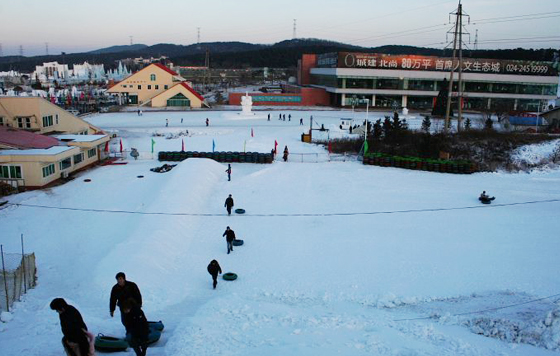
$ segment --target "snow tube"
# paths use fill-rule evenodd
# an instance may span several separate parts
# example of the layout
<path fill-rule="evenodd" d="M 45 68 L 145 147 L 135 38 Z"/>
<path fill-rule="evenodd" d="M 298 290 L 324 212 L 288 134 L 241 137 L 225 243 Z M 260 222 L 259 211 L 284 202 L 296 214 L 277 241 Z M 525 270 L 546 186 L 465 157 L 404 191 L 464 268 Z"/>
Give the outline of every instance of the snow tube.
<path fill-rule="evenodd" d="M 245 210 L 243 209 L 235 209 L 235 213 L 240 214 L 244 214 L 245 212 Z"/>
<path fill-rule="evenodd" d="M 162 331 L 164 330 L 164 325 L 161 320 L 156 322 L 154 321 L 148 321 L 148 324 L 150 329 L 154 329 L 161 332 Z"/>
<path fill-rule="evenodd" d="M 106 336 L 100 333 L 95 337 L 94 346 L 97 351 L 108 352 L 115 352 L 124 351 L 128 348 L 129 344 L 125 339 L 108 336 Z"/>
<path fill-rule="evenodd" d="M 223 274 L 223 279 L 228 281 L 232 281 L 237 279 L 237 274 L 230 272 Z"/>
<path fill-rule="evenodd" d="M 154 328 L 150 328 L 150 331 L 148 337 L 148 345 L 150 345 L 156 342 L 160 339 L 161 335 L 161 331 L 157 330 Z M 131 339 L 131 334 L 127 334 L 126 337 L 126 339 L 127 345 Z"/>
<path fill-rule="evenodd" d="M 479 196 L 479 200 L 484 204 L 489 204 L 496 198 L 494 197 L 484 198 L 480 197 Z"/>
<path fill-rule="evenodd" d="M 237 240 L 233 240 L 232 244 L 234 245 L 232 246 L 240 246 L 244 244 L 244 241 L 243 240 L 235 239 Z"/>

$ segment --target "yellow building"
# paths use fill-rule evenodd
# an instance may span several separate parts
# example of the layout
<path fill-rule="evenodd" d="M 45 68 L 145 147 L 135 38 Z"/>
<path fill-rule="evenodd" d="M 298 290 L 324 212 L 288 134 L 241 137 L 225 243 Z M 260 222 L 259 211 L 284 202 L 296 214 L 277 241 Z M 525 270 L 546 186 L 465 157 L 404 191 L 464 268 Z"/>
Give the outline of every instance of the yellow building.
<path fill-rule="evenodd" d="M 32 97 L 2 97 L 0 103 L 0 182 L 9 184 L 21 190 L 40 188 L 51 184 L 61 179 L 68 178 L 72 173 L 86 168 L 98 162 L 103 157 L 103 148 L 111 138 L 96 127 L 65 111 L 44 99 Z"/>
<path fill-rule="evenodd" d="M 45 99 L 38 97 L 0 97 L 0 126 L 4 126 L 17 128 L 36 133 L 49 135 L 65 133 L 72 134 L 96 134 L 101 132 L 100 129 L 82 120 Z"/>
<path fill-rule="evenodd" d="M 198 94 L 195 90 L 186 83 L 186 80 L 175 72 L 163 65 L 159 64 L 152 64 L 133 74 L 129 77 L 111 87 L 107 92 L 118 95 L 123 103 L 130 105 L 161 107 L 173 106 L 199 108 L 203 105 L 204 98 Z"/>

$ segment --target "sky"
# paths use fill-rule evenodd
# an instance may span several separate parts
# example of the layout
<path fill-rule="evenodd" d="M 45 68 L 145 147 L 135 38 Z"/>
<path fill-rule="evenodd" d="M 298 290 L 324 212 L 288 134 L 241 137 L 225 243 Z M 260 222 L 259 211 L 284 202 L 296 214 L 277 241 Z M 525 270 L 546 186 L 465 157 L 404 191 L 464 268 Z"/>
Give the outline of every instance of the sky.
<path fill-rule="evenodd" d="M 185 45 L 197 43 L 200 28 L 200 42 L 231 41 L 271 44 L 294 37 L 294 20 L 296 20 L 296 38 L 319 38 L 368 47 L 395 44 L 444 48 L 452 38 L 447 33 L 452 27 L 449 14 L 457 9 L 458 1 L 430 0 L 396 0 L 390 1 L 368 0 L 286 0 L 279 2 L 248 0 L 231 1 L 225 0 L 194 1 L 190 0 L 167 0 L 164 6 L 152 1 L 142 0 L 97 1 L 81 2 L 62 0 L 22 0 L 18 1 L 0 0 L 0 13 L 13 15 L 3 17 L 0 26 L 1 55 L 18 55 L 22 47 L 24 56 L 41 55 L 50 54 L 81 52 L 117 45 L 170 43 Z M 471 17 L 464 17 L 465 28 L 471 35 L 465 38 L 466 46 L 474 46 L 476 30 L 478 30 L 478 48 L 560 48 L 560 33 L 558 0 L 463 0 L 463 11 Z"/>

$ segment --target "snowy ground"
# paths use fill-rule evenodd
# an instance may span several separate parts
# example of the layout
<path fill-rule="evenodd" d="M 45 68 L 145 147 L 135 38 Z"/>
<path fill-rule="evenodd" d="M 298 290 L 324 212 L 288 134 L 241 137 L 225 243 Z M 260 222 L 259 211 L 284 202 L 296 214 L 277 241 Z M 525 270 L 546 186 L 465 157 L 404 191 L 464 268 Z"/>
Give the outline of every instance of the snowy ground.
<path fill-rule="evenodd" d="M 15 206 L 0 210 L 1 242 L 7 252 L 18 252 L 20 234 L 24 233 L 27 250 L 36 252 L 39 284 L 14 306 L 13 320 L 0 324 L 0 355 L 61 355 L 59 318 L 48 306 L 53 297 L 63 297 L 78 308 L 92 332 L 120 336 L 125 334 L 118 315 L 111 319 L 108 309 L 109 295 L 116 273 L 122 271 L 139 286 L 144 297 L 144 310 L 149 319 L 164 321 L 166 328 L 160 341 L 147 352 L 151 355 L 552 355 L 560 352 L 560 297 L 531 301 L 560 293 L 558 277 L 560 170 L 527 174 L 483 173 L 471 175 L 453 175 L 360 165 L 357 161 L 301 163 L 297 154 L 327 155 L 322 147 L 300 143 L 300 134 L 308 128 L 310 115 L 335 133 L 340 117 L 348 117 L 348 113 L 285 111 L 293 120 L 279 122 L 275 110 L 269 123 L 264 111 L 249 119 L 230 112 L 146 112 L 140 117 L 133 113 L 105 114 L 88 118 L 89 122 L 119 135 L 111 147 L 138 148 L 145 157 L 150 156 L 152 134 L 159 133 L 178 138 L 154 137 L 156 150 L 180 150 L 183 139 L 187 150 L 210 151 L 214 140 L 218 151 L 240 150 L 269 152 L 277 139 L 280 152 L 286 144 L 293 153 L 288 163 L 277 161 L 271 165 L 233 164 L 232 182 L 227 181 L 224 164 L 204 159 L 191 159 L 178 164 L 171 172 L 159 174 L 148 171 L 162 163 L 146 159 L 88 170 L 63 186 L 9 197 L 10 203 L 108 211 L 63 210 Z M 240 275 L 234 283 L 221 280 L 214 291 L 206 267 L 211 259 L 218 259 L 223 269 Z M 222 232 L 229 225 L 245 243 L 228 256 Z M 247 214 L 227 217 L 222 204 L 229 193 L 233 195 L 237 208 L 246 208 Z M 476 199 L 483 189 L 498 198 L 491 206 L 480 205 Z M 366 113 L 359 112 L 355 118 L 362 121 Z M 305 126 L 299 126 L 299 117 L 305 118 Z M 189 136 L 177 136 L 188 129 Z"/>

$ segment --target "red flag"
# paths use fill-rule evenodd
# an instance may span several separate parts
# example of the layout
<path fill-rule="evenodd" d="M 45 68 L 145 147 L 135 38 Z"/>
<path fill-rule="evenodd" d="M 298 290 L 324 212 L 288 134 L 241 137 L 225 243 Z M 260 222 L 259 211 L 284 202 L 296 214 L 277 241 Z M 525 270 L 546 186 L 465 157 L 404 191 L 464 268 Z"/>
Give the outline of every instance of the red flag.
<path fill-rule="evenodd" d="M 107 141 L 105 147 L 105 152 L 109 152 L 109 141 Z"/>
<path fill-rule="evenodd" d="M 251 137 L 254 137 L 253 128 L 251 128 Z"/>
<path fill-rule="evenodd" d="M 328 143 L 328 151 L 330 155 L 332 152 L 332 144 L 330 140 Z"/>
<path fill-rule="evenodd" d="M 184 139 L 182 139 L 182 147 L 181 151 L 184 152 L 185 150 Z"/>
<path fill-rule="evenodd" d="M 123 150 L 123 147 L 122 138 L 120 141 L 120 151 L 122 154 Z"/>
<path fill-rule="evenodd" d="M 278 144 L 276 140 L 275 139 L 275 144 L 274 151 L 275 155 L 277 152 L 277 148 Z"/>

